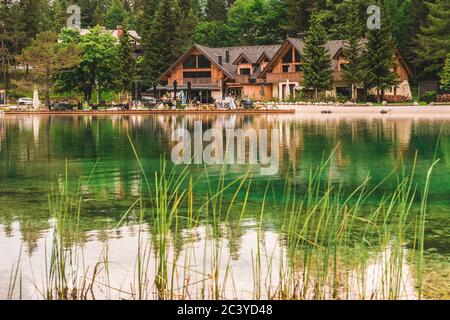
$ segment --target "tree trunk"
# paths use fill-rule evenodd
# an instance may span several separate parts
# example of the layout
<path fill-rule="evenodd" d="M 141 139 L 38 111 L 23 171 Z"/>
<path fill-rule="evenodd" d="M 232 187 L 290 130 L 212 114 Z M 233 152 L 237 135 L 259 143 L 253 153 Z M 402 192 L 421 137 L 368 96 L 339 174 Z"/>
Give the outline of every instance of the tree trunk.
<path fill-rule="evenodd" d="M 385 101 L 384 100 L 385 90 L 383 89 L 381 89 L 381 102 Z"/>

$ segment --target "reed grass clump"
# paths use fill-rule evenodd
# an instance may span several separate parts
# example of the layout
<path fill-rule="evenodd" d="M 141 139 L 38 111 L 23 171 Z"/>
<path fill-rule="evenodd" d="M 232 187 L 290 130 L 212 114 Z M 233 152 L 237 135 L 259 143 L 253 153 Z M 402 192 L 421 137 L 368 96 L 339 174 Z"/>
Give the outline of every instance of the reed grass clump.
<path fill-rule="evenodd" d="M 389 173 L 385 180 L 373 186 L 369 175 L 359 186 L 350 191 L 331 179 L 331 155 L 310 171 L 304 182 L 294 181 L 292 173 L 287 173 L 281 193 L 269 180 L 259 201 L 250 201 L 255 183 L 250 171 L 237 178 L 228 179 L 225 165 L 219 176 L 212 179 L 206 167 L 202 175 L 191 175 L 187 167 L 170 169 L 163 159 L 160 170 L 150 178 L 145 171 L 137 153 L 132 147 L 141 170 L 143 185 L 141 194 L 125 213 L 114 229 L 119 229 L 133 212 L 138 215 L 137 255 L 133 265 L 134 271 L 127 290 L 112 287 L 109 280 L 109 245 L 105 245 L 101 260 L 94 266 L 85 266 L 78 239 L 82 209 L 80 192 L 69 192 L 67 172 L 49 198 L 49 207 L 54 222 L 52 243 L 43 293 L 44 299 L 92 299 L 113 292 L 124 299 L 224 299 L 243 298 L 268 299 L 422 299 L 425 229 L 428 194 L 434 162 L 430 167 L 423 190 L 419 190 L 415 170 Z M 369 202 L 385 182 L 395 179 L 395 187 L 380 196 L 377 203 Z M 249 261 L 244 284 L 238 283 L 243 271 L 236 268 L 237 260 Z M 240 251 L 242 245 L 251 245 L 251 250 L 243 257 Z M 242 238 L 246 233 L 253 234 L 252 243 L 243 242 Z M 15 270 L 11 282 L 15 283 L 20 271 Z M 414 271 L 409 268 L 414 262 L 418 267 Z M 412 275 L 413 271 L 418 275 L 416 283 Z"/>

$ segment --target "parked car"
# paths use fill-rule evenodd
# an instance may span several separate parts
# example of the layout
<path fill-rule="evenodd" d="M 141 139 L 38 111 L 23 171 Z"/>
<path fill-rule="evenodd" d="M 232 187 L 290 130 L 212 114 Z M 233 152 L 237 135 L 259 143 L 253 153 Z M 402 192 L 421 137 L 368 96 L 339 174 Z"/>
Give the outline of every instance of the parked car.
<path fill-rule="evenodd" d="M 33 99 L 24 97 L 18 99 L 18 105 L 23 106 L 32 106 L 33 104 Z"/>
<path fill-rule="evenodd" d="M 241 106 L 245 109 L 252 109 L 253 107 L 253 100 L 247 98 L 243 98 L 242 100 L 241 98 Z"/>

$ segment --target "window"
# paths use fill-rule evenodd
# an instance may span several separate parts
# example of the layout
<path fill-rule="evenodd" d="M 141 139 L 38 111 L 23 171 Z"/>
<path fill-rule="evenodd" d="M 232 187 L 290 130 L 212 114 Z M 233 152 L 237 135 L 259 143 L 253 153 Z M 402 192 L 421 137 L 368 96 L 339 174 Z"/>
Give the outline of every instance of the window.
<path fill-rule="evenodd" d="M 301 58 L 299 53 L 296 49 L 295 52 L 295 62 L 299 63 L 301 60 Z"/>
<path fill-rule="evenodd" d="M 211 63 L 205 56 L 201 55 L 199 55 L 198 58 L 198 68 L 205 69 L 210 69 L 211 67 Z"/>
<path fill-rule="evenodd" d="M 204 69 L 209 69 L 211 68 L 211 64 L 210 62 L 205 56 L 201 55 L 191 55 L 184 61 L 183 66 L 184 69 L 197 69 L 195 68 Z"/>
<path fill-rule="evenodd" d="M 183 77 L 186 78 L 211 78 L 211 72 L 205 71 L 200 71 L 198 72 L 183 72 Z"/>
<path fill-rule="evenodd" d="M 288 73 L 289 71 L 290 65 L 283 65 L 282 68 L 282 72 L 284 73 Z"/>
<path fill-rule="evenodd" d="M 284 63 L 292 63 L 293 61 L 292 51 L 291 49 L 283 56 L 282 61 Z"/>
<path fill-rule="evenodd" d="M 300 64 L 296 64 L 295 66 L 295 70 L 296 72 L 300 72 L 301 70 L 301 65 Z"/>
<path fill-rule="evenodd" d="M 250 75 L 251 73 L 251 72 L 250 68 L 241 68 L 240 70 L 240 74 L 243 75 Z"/>
<path fill-rule="evenodd" d="M 191 69 L 196 68 L 196 57 L 195 55 L 191 55 L 184 61 L 183 66 L 183 68 L 186 69 Z"/>

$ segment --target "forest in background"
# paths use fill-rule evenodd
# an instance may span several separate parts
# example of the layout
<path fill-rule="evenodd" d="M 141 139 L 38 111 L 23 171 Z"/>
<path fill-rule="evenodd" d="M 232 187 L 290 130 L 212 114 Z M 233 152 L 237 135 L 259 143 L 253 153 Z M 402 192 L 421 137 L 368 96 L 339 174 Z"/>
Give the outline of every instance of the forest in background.
<path fill-rule="evenodd" d="M 356 3 L 358 10 L 355 36 L 362 37 L 366 35 L 367 6 L 378 3 L 382 8 L 383 21 L 389 25 L 385 31 L 390 33 L 395 44 L 414 74 L 413 83 L 418 80 L 438 80 L 449 71 L 444 66 L 450 51 L 450 2 L 446 0 L 385 0 L 381 2 L 377 0 L 109 0 L 80 0 L 76 1 L 60 0 L 0 0 L 0 60 L 3 70 L 19 62 L 17 58 L 39 33 L 50 31 L 60 34 L 66 23 L 68 16 L 66 9 L 71 4 L 80 5 L 82 28 L 90 28 L 99 25 L 109 29 L 114 29 L 119 25 L 128 30 L 136 30 L 142 38 L 141 43 L 143 58 L 135 72 L 149 84 L 156 81 L 161 73 L 166 68 L 194 42 L 212 47 L 267 44 L 281 43 L 287 36 L 296 37 L 307 32 L 311 26 L 312 15 L 318 17 L 327 34 L 327 39 L 347 39 L 349 26 L 355 28 L 355 22 L 350 19 Z M 127 64 L 121 68 L 126 71 Z"/>

